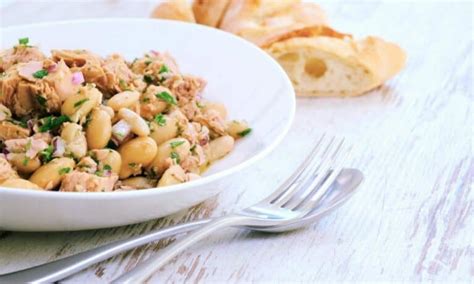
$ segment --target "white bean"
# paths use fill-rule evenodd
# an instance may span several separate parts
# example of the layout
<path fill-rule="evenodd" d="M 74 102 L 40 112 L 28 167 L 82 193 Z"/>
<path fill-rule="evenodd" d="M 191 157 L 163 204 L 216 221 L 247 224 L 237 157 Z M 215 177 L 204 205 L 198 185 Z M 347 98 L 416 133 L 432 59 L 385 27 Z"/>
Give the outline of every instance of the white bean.
<path fill-rule="evenodd" d="M 37 170 L 33 174 L 29 179 L 29 181 L 47 190 L 50 190 L 58 186 L 62 180 L 63 176 L 73 170 L 75 163 L 73 159 L 69 158 L 57 158 L 46 164 L 42 166 Z"/>
<path fill-rule="evenodd" d="M 103 105 L 99 105 L 101 106 L 99 108 L 104 111 L 109 115 L 111 119 L 114 118 L 115 114 L 114 110 L 111 107 Z"/>
<path fill-rule="evenodd" d="M 93 108 L 100 105 L 102 101 L 102 94 L 98 89 L 87 86 L 81 88 L 78 94 L 69 96 L 64 102 L 61 108 L 61 113 L 68 116 L 74 122 L 79 122 L 83 120 L 89 113 Z"/>
<path fill-rule="evenodd" d="M 110 139 L 112 134 L 112 128 L 111 119 L 108 113 L 104 110 L 99 108 L 95 108 L 90 115 L 90 120 L 86 128 L 86 133 L 87 145 L 89 149 L 100 149 L 105 147 Z"/>
<path fill-rule="evenodd" d="M 174 165 L 167 169 L 163 174 L 161 178 L 158 183 L 158 187 L 173 185 L 182 183 L 186 181 L 186 175 L 183 169 L 178 165 Z"/>
<path fill-rule="evenodd" d="M 127 122 L 131 127 L 131 131 L 137 135 L 140 136 L 147 136 L 150 134 L 150 130 L 146 121 L 137 114 L 129 109 L 125 108 L 121 108 L 118 113 L 118 116 Z"/>
<path fill-rule="evenodd" d="M 172 159 L 179 164 L 180 162 L 185 160 L 190 154 L 190 145 L 189 141 L 183 138 L 175 138 L 167 141 L 158 146 L 157 150 L 156 155 L 153 160 L 149 166 L 149 169 L 158 175 L 162 174 L 167 168 L 171 166 Z"/>
<path fill-rule="evenodd" d="M 250 132 L 250 129 L 245 121 L 241 121 L 231 120 L 233 121 L 228 121 L 226 124 L 226 130 L 227 134 L 231 135 L 234 139 L 237 139 L 242 137 L 246 135 Z"/>
<path fill-rule="evenodd" d="M 114 111 L 118 111 L 123 108 L 128 108 L 132 106 L 138 102 L 139 100 L 140 95 L 138 92 L 134 91 L 125 91 L 115 95 L 108 100 L 107 105 L 113 109 Z"/>
<path fill-rule="evenodd" d="M 159 145 L 166 141 L 176 137 L 178 134 L 178 129 L 177 122 L 176 118 L 172 117 L 168 115 L 162 115 L 161 120 L 159 121 L 154 120 L 150 122 L 151 132 L 150 137 L 156 141 L 157 145 Z"/>
<path fill-rule="evenodd" d="M 98 163 L 98 168 L 101 169 L 105 169 L 106 166 L 110 167 L 111 172 L 118 174 L 119 174 L 121 167 L 122 163 L 122 159 L 120 154 L 116 151 L 111 149 L 100 149 L 96 150 L 90 150 L 89 155 L 95 159 Z"/>
<path fill-rule="evenodd" d="M 38 190 L 42 190 L 42 188 L 35 184 L 27 180 L 19 178 L 12 178 L 14 179 L 10 179 L 0 184 L 0 186 L 10 188 L 30 189 Z"/>
<path fill-rule="evenodd" d="M 12 165 L 16 168 L 18 172 L 25 174 L 29 174 L 35 171 L 41 166 L 41 162 L 38 157 L 31 159 L 27 158 L 25 154 L 23 153 L 10 153 L 9 155 L 9 159 Z"/>
<path fill-rule="evenodd" d="M 141 172 L 141 168 L 147 166 L 151 163 L 157 152 L 157 146 L 154 140 L 148 137 L 137 137 L 121 145 L 118 151 L 120 153 L 122 160 L 121 165 L 121 169 L 119 175 L 121 179 L 126 178 L 130 176 Z"/>
<path fill-rule="evenodd" d="M 211 141 L 209 147 L 208 159 L 212 162 L 217 160 L 223 157 L 229 153 L 233 148 L 234 144 L 234 138 L 228 135 L 224 136 L 222 136 Z"/>
<path fill-rule="evenodd" d="M 135 189 L 145 189 L 152 188 L 156 187 L 156 180 L 154 180 L 144 177 L 132 177 L 121 181 L 122 185 L 131 187 Z"/>

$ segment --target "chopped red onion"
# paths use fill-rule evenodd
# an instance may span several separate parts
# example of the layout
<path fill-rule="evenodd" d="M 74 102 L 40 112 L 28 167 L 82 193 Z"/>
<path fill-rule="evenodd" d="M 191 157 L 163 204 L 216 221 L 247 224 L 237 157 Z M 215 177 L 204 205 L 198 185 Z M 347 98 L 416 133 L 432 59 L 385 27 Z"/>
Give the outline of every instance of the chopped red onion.
<path fill-rule="evenodd" d="M 32 131 L 34 130 L 34 127 L 37 121 L 35 120 L 37 119 L 31 119 L 27 121 L 27 125 L 31 132 Z"/>
<path fill-rule="evenodd" d="M 160 53 L 154 50 L 152 50 L 149 52 L 155 56 L 159 56 L 160 54 Z"/>
<path fill-rule="evenodd" d="M 49 73 L 54 72 L 57 70 L 57 63 L 52 63 L 47 69 L 47 70 Z"/>
<path fill-rule="evenodd" d="M 204 137 L 199 140 L 199 144 L 200 146 L 204 146 L 209 143 L 209 138 L 210 137 L 206 136 Z"/>
<path fill-rule="evenodd" d="M 64 155 L 66 146 L 65 141 L 61 138 L 57 136 L 53 138 L 52 143 L 54 149 L 53 156 L 54 157 L 61 157 Z"/>
<path fill-rule="evenodd" d="M 103 170 L 102 175 L 104 177 L 110 177 L 112 173 L 111 170 Z"/>
<path fill-rule="evenodd" d="M 83 76 L 82 72 L 78 71 L 79 72 L 74 72 L 72 75 L 72 83 L 76 85 L 83 84 L 81 83 L 85 82 L 84 76 Z"/>
<path fill-rule="evenodd" d="M 124 120 L 119 120 L 112 128 L 112 141 L 117 145 L 121 144 L 124 141 L 131 136 L 131 126 Z"/>

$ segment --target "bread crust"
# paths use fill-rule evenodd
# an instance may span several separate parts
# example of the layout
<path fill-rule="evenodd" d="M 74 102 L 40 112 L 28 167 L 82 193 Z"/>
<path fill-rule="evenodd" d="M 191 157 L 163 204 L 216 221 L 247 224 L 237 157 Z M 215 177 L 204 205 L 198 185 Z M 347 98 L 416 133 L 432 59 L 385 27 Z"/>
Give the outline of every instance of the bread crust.
<path fill-rule="evenodd" d="M 226 12 L 231 0 L 195 0 L 192 5 L 192 9 L 197 23 L 213 27 L 218 27 L 220 24 L 222 19 Z"/>
<path fill-rule="evenodd" d="M 190 4 L 185 0 L 169 0 L 158 5 L 152 12 L 151 17 L 156 18 L 174 20 L 188 22 L 192 23 L 196 23 L 196 21 Z"/>
<path fill-rule="evenodd" d="M 254 43 L 259 46 L 265 45 L 271 39 L 309 26 L 326 25 L 327 21 L 325 14 L 319 6 L 313 3 L 301 3 L 297 0 L 232 0 L 229 6 L 220 26 L 221 29 L 238 35 Z"/>
<path fill-rule="evenodd" d="M 296 93 L 301 96 L 358 96 L 379 86 L 399 72 L 405 64 L 406 58 L 405 52 L 396 44 L 385 41 L 381 38 L 370 36 L 360 40 L 353 40 L 347 37 L 343 39 L 336 37 L 320 36 L 314 37 L 295 37 L 274 43 L 265 50 L 277 59 L 285 53 L 297 52 L 305 50 L 316 50 L 321 53 L 325 54 L 328 58 L 335 59 L 353 68 L 357 68 L 363 71 L 367 83 L 356 90 L 341 91 L 335 92 L 329 91 L 313 90 L 309 91 L 301 86 L 295 85 Z M 291 71 L 286 70 L 290 77 L 295 76 Z"/>
<path fill-rule="evenodd" d="M 304 38 L 320 36 L 325 36 L 343 39 L 344 38 L 352 38 L 352 35 L 339 32 L 327 26 L 323 25 L 319 25 L 317 26 L 311 26 L 298 29 L 291 28 L 286 31 L 287 32 L 283 31 L 280 33 L 266 37 L 262 42 L 261 47 L 265 49 L 269 47 L 274 43 L 287 40 L 293 38 Z"/>

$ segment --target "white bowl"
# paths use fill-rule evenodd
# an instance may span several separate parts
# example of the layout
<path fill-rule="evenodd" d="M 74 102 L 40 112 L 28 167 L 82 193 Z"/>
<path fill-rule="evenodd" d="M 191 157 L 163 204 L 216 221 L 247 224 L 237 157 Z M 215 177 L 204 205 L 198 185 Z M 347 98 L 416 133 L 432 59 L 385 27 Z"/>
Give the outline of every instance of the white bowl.
<path fill-rule="evenodd" d="M 252 134 L 238 141 L 233 152 L 222 160 L 212 165 L 204 178 L 188 183 L 161 188 L 124 192 L 98 193 L 46 192 L 22 189 L 0 188 L 0 230 L 37 231 L 77 230 L 110 227 L 140 222 L 167 215 L 194 205 L 216 194 L 236 181 L 232 176 L 268 154 L 278 145 L 291 126 L 295 109 L 294 91 L 288 78 L 282 69 L 271 57 L 255 46 L 233 35 L 208 27 L 171 21 L 143 19 L 95 19 L 77 21 L 49 23 L 3 28 L 1 32 L 1 48 L 8 48 L 17 43 L 18 38 L 29 37 L 30 44 L 37 45 L 45 52 L 55 48 L 74 49 L 88 49 L 103 55 L 118 52 L 130 59 L 141 56 L 148 50 L 168 51 L 174 56 L 183 72 L 200 76 L 209 81 L 203 98 L 224 103 L 228 108 L 230 118 L 247 120 L 253 129 Z"/>

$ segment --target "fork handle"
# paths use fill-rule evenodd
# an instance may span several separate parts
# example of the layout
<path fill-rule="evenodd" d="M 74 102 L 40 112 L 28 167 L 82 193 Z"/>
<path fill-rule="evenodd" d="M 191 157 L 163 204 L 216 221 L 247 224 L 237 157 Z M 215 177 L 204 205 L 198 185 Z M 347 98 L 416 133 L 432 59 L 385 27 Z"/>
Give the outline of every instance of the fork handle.
<path fill-rule="evenodd" d="M 231 215 L 224 217 L 218 218 L 195 231 L 190 233 L 182 239 L 167 247 L 156 257 L 151 257 L 138 265 L 133 269 L 113 281 L 112 283 L 144 283 L 151 275 L 177 255 L 187 248 L 218 230 L 227 227 L 239 225 L 244 225 L 249 218 L 241 215 Z"/>
<path fill-rule="evenodd" d="M 52 283 L 60 280 L 84 269 L 94 264 L 126 251 L 151 242 L 179 234 L 188 232 L 210 222 L 211 218 L 178 225 L 152 232 L 129 239 L 118 241 L 89 250 L 78 254 L 41 265 L 2 275 L 0 275 L 0 283 Z"/>

